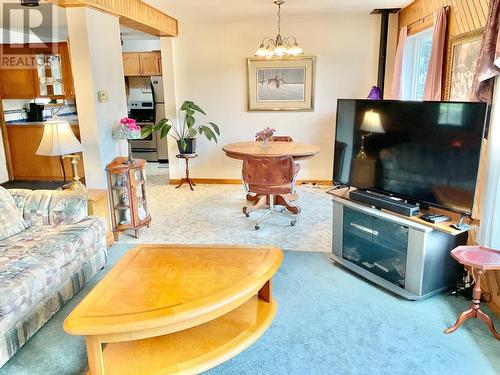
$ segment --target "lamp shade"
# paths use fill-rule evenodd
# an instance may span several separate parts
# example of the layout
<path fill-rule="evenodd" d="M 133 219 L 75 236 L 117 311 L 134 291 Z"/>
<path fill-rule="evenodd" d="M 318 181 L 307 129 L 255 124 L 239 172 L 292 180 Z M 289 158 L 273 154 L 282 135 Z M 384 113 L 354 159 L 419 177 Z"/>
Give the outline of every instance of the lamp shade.
<path fill-rule="evenodd" d="M 369 110 L 365 112 L 362 124 L 361 125 L 360 130 L 365 131 L 371 133 L 385 133 L 385 131 L 383 127 L 382 126 L 380 117 L 379 113 L 376 112 L 372 110 Z"/>
<path fill-rule="evenodd" d="M 68 122 L 55 119 L 46 122 L 44 126 L 44 132 L 36 153 L 37 155 L 48 156 L 60 156 L 82 151 L 82 146 L 74 134 Z"/>

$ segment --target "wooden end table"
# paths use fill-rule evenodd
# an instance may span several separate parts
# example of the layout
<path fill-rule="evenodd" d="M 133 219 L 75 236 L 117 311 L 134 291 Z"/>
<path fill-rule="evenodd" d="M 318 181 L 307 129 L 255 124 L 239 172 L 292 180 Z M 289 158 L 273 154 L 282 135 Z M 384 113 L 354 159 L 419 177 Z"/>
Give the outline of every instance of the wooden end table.
<path fill-rule="evenodd" d="M 481 276 L 488 270 L 500 270 L 500 251 L 479 246 L 460 246 L 451 251 L 451 255 L 461 264 L 470 269 L 474 280 L 474 285 L 471 305 L 469 309 L 460 314 L 455 324 L 444 331 L 445 335 L 451 333 L 458 329 L 465 321 L 471 318 L 478 318 L 484 322 L 488 327 L 490 331 L 496 339 L 500 340 L 500 335 L 495 329 L 493 322 L 489 316 L 480 309 L 480 304 L 482 291 L 481 286 Z"/>
<path fill-rule="evenodd" d="M 185 172 L 186 176 L 185 178 L 181 178 L 179 185 L 175 187 L 177 188 L 181 187 L 184 183 L 188 183 L 190 187 L 191 190 L 194 190 L 192 186 L 197 186 L 196 185 L 193 180 L 189 177 L 189 160 L 198 157 L 198 155 L 196 154 L 179 154 L 175 156 L 180 159 L 184 159 L 185 161 Z"/>
<path fill-rule="evenodd" d="M 280 266 L 283 255 L 281 250 L 272 246 L 216 245 L 142 245 L 129 250 L 113 268 L 79 304 L 64 321 L 64 329 L 68 334 L 85 336 L 90 375 L 117 374 L 123 375 L 180 373 L 185 374 L 201 373 L 235 356 L 255 342 L 267 329 L 275 316 L 277 304 L 272 295 L 271 279 Z"/>
<path fill-rule="evenodd" d="M 112 246 L 114 243 L 114 238 L 112 230 L 112 226 L 111 222 L 108 195 L 108 191 L 103 189 L 88 189 L 88 214 L 98 216 L 104 217 L 106 220 L 106 242 L 108 246 Z"/>

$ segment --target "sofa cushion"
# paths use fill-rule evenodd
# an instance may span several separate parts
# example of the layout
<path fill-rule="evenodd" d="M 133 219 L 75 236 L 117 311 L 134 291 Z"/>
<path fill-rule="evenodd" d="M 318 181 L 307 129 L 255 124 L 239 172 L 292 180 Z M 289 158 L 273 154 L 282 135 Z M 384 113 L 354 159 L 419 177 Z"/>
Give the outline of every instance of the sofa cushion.
<path fill-rule="evenodd" d="M 9 189 L 8 191 L 11 195 L 15 201 L 16 207 L 21 217 L 25 216 L 24 215 L 24 206 L 27 199 L 31 194 L 33 190 L 25 189 Z"/>
<path fill-rule="evenodd" d="M 85 192 L 65 190 L 63 191 L 57 191 L 52 195 L 49 206 L 49 222 L 51 225 L 68 224 L 72 224 L 77 223 L 84 219 L 88 214 L 88 196 Z"/>
<path fill-rule="evenodd" d="M 49 207 L 52 196 L 56 191 L 51 190 L 33 190 L 28 196 L 25 202 L 23 210 L 24 219 L 28 222 L 30 226 L 39 225 L 49 225 Z"/>
<path fill-rule="evenodd" d="M 27 226 L 21 215 L 19 213 L 16 207 L 15 201 L 8 191 L 2 187 L 0 187 L 0 240 L 1 240 L 14 235 L 26 229 Z"/>
<path fill-rule="evenodd" d="M 15 235 L 0 241 L 0 316 L 8 314 L 18 309 L 38 303 L 46 293 L 59 285 L 64 277 L 77 266 L 74 261 L 79 260 L 83 261 L 93 256 L 98 249 L 98 244 L 105 239 L 105 224 L 104 219 L 90 216 L 79 223 L 71 225 L 49 226 L 34 226 Z"/>

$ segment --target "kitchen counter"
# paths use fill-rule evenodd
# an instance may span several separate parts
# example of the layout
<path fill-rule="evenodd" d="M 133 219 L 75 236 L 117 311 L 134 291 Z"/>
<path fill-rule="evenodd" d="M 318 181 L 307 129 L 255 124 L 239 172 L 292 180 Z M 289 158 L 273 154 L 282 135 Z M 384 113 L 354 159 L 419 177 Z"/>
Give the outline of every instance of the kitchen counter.
<path fill-rule="evenodd" d="M 36 125 L 43 125 L 49 120 L 34 122 L 19 120 L 15 120 L 17 121 L 6 122 L 7 127 L 8 126 L 17 126 Z M 79 124 L 78 119 L 78 118 L 73 116 L 69 117 L 69 115 L 66 119 L 66 117 L 62 117 L 58 118 L 61 120 L 68 121 L 69 122 L 71 126 L 77 125 Z"/>

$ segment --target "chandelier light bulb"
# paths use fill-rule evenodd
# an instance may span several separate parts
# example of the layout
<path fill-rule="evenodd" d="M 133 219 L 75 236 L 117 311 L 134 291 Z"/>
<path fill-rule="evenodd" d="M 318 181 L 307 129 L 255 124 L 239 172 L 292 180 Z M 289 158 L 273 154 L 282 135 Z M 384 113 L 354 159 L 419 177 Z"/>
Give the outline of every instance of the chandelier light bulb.
<path fill-rule="evenodd" d="M 287 48 L 281 45 L 279 45 L 274 48 L 273 54 L 277 56 L 283 56 L 287 54 Z"/>
<path fill-rule="evenodd" d="M 296 41 L 295 44 L 288 50 L 288 54 L 291 55 L 296 56 L 304 53 L 302 49 L 298 44 Z"/>
<path fill-rule="evenodd" d="M 269 52 L 268 51 L 264 46 L 262 43 L 261 45 L 257 51 L 256 50 L 255 56 L 262 57 L 268 56 Z"/>

